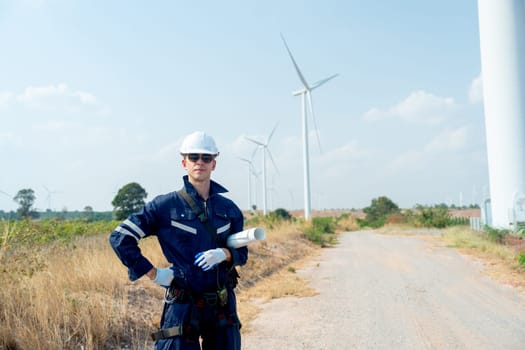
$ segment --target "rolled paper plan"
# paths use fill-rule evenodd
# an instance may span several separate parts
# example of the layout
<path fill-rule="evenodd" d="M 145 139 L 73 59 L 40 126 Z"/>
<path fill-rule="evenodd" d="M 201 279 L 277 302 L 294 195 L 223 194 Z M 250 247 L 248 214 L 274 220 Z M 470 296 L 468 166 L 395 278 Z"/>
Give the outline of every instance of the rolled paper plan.
<path fill-rule="evenodd" d="M 264 229 L 257 227 L 249 229 L 230 235 L 227 239 L 227 246 L 233 248 L 237 248 L 245 246 L 253 242 L 259 241 L 265 239 L 266 233 Z"/>

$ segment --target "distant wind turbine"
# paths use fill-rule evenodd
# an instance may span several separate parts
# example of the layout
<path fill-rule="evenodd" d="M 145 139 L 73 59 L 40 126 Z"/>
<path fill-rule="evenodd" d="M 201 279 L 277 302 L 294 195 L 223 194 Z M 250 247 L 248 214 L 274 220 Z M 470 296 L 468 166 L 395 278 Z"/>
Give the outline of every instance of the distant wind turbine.
<path fill-rule="evenodd" d="M 47 193 L 47 195 L 46 199 L 48 203 L 48 210 L 52 210 L 51 207 L 51 198 L 53 194 L 60 193 L 56 191 L 50 191 L 44 184 L 43 186 L 44 188 Z"/>
<path fill-rule="evenodd" d="M 300 70 L 287 44 L 283 35 L 281 33 L 281 37 L 300 80 L 303 85 L 303 88 L 293 92 L 293 96 L 301 95 L 302 101 L 302 128 L 303 150 L 304 193 L 304 212 L 305 220 L 309 220 L 311 216 L 311 200 L 310 185 L 309 162 L 309 148 L 308 135 L 307 112 L 307 101 L 316 131 L 317 133 L 317 128 L 314 115 L 311 91 L 319 87 L 334 78 L 338 76 L 338 74 L 336 74 L 318 81 L 311 85 L 309 85 Z M 321 149 L 319 136 L 316 132 L 319 146 Z"/>
<path fill-rule="evenodd" d="M 267 153 L 277 173 L 278 169 L 268 148 L 269 143 L 277 127 L 278 123 L 277 123 L 267 138 L 265 143 L 246 137 L 246 139 L 254 143 L 263 148 L 263 154 L 262 158 L 263 160 L 262 164 L 263 172 L 263 215 L 267 215 L 267 195 L 266 172 L 266 155 Z"/>
<path fill-rule="evenodd" d="M 248 180 L 249 194 L 249 208 L 251 211 L 253 202 L 252 199 L 252 174 L 255 174 L 255 172 L 252 161 L 248 159 L 240 157 L 239 158 L 240 160 L 244 162 L 248 163 L 248 175 L 249 182 Z"/>

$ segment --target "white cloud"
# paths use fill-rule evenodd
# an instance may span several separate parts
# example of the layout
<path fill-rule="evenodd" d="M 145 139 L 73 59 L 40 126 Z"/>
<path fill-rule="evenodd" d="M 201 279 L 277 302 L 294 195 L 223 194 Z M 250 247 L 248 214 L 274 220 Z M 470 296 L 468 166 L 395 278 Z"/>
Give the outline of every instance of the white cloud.
<path fill-rule="evenodd" d="M 462 149 L 467 145 L 468 137 L 468 128 L 465 126 L 460 128 L 452 130 L 446 130 L 442 132 L 438 135 L 425 146 L 424 150 L 431 152 L 451 152 L 458 151 Z"/>
<path fill-rule="evenodd" d="M 441 132 L 420 149 L 411 149 L 397 155 L 388 164 L 386 168 L 387 172 L 396 174 L 408 171 L 412 172 L 427 171 L 432 168 L 435 164 L 436 159 L 441 159 L 444 157 L 457 158 L 459 151 L 463 150 L 468 146 L 469 138 L 469 128 L 466 126 L 455 129 L 448 129 Z"/>
<path fill-rule="evenodd" d="M 230 144 L 226 145 L 224 151 L 237 156 L 249 159 L 251 159 L 257 147 L 255 144 L 247 140 L 246 137 L 249 137 L 256 140 L 261 139 L 262 141 L 262 137 L 257 137 L 244 135 L 240 135 Z M 224 153 L 222 149 L 218 150 Z M 223 148 L 225 147 L 220 147 Z"/>
<path fill-rule="evenodd" d="M 152 156 L 152 160 L 159 163 L 164 162 L 172 162 L 175 160 L 183 159 L 179 155 L 179 149 L 181 144 L 181 140 L 176 140 L 178 141 L 167 144 L 163 146 Z"/>
<path fill-rule="evenodd" d="M 458 107 L 453 98 L 449 97 L 440 97 L 420 90 L 413 92 L 403 100 L 395 105 L 386 109 L 372 108 L 363 115 L 364 120 L 375 121 L 391 118 L 399 118 L 411 122 L 429 124 L 438 124 L 444 121 L 453 115 L 457 111 Z"/>
<path fill-rule="evenodd" d="M 400 154 L 387 164 L 386 168 L 386 172 L 390 175 L 405 172 L 416 172 L 421 170 L 425 168 L 425 154 L 420 150 L 410 150 L 401 154 Z"/>
<path fill-rule="evenodd" d="M 46 2 L 46 0 L 19 0 L 18 3 L 22 7 L 36 10 L 41 8 L 45 6 Z"/>
<path fill-rule="evenodd" d="M 368 121 L 376 121 L 388 118 L 389 116 L 389 112 L 387 111 L 383 111 L 377 108 L 374 107 L 369 110 L 363 115 L 363 118 Z"/>
<path fill-rule="evenodd" d="M 5 142 L 12 142 L 12 141 L 14 138 L 14 136 L 12 132 L 0 132 L 0 143 Z"/>
<path fill-rule="evenodd" d="M 0 108 L 3 108 L 8 107 L 8 106 L 13 99 L 14 94 L 10 92 L 0 92 Z"/>
<path fill-rule="evenodd" d="M 474 104 L 483 102 L 483 83 L 482 79 L 481 74 L 474 78 L 470 85 L 468 93 L 469 101 Z"/>
<path fill-rule="evenodd" d="M 345 144 L 340 147 L 333 149 L 326 153 L 321 156 L 322 161 L 328 163 L 338 163 L 354 159 L 363 158 L 370 153 L 365 150 L 360 148 L 357 141 L 354 140 Z"/>
<path fill-rule="evenodd" d="M 17 94 L 16 97 L 17 102 L 29 108 L 41 110 L 63 110 L 72 111 L 77 110 L 83 106 L 91 106 L 96 105 L 97 101 L 95 96 L 87 92 L 76 90 L 72 90 L 66 83 L 61 83 L 56 85 L 38 86 L 28 86 L 21 94 Z"/>

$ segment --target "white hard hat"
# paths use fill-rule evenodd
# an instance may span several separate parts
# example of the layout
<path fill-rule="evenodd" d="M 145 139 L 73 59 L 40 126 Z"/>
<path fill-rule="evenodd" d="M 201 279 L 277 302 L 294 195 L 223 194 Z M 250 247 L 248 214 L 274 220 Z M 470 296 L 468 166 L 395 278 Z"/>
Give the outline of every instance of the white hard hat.
<path fill-rule="evenodd" d="M 210 136 L 201 131 L 197 131 L 185 137 L 180 148 L 180 153 L 183 154 L 195 153 L 206 154 L 211 154 L 218 155 L 219 153 L 215 143 L 214 139 Z"/>

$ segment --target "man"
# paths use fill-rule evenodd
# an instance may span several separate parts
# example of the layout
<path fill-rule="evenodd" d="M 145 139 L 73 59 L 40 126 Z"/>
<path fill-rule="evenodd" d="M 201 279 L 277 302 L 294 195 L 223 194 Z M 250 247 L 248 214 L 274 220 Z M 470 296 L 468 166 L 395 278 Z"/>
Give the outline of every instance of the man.
<path fill-rule="evenodd" d="M 145 275 L 152 281 L 166 288 L 165 302 L 159 331 L 151 334 L 156 341 L 154 349 L 200 349 L 199 337 L 204 350 L 240 350 L 240 323 L 237 314 L 234 290 L 237 276 L 234 266 L 246 264 L 248 253 L 247 247 L 234 249 L 226 246 L 227 236 L 243 230 L 243 215 L 239 208 L 230 200 L 222 196 L 226 189 L 211 179 L 211 172 L 215 170 L 217 157 L 219 153 L 213 138 L 202 132 L 195 132 L 185 138 L 180 149 L 183 167 L 188 173 L 183 177 L 184 189 L 156 197 L 140 211 L 130 216 L 111 233 L 109 241 L 117 255 L 128 270 L 130 280 L 134 281 Z M 138 245 L 140 239 L 156 234 L 161 249 L 171 266 L 167 268 L 154 267 L 148 259 L 143 256 Z"/>

